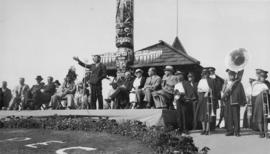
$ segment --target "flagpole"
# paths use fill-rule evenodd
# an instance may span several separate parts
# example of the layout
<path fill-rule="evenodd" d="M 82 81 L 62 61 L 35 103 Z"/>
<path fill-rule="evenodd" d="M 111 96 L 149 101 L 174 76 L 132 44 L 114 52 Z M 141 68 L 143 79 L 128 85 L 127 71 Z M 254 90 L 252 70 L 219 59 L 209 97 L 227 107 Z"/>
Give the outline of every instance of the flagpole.
<path fill-rule="evenodd" d="M 176 22 L 177 20 L 176 27 L 176 36 L 178 36 L 179 32 L 178 28 L 179 24 L 179 16 L 178 18 L 179 11 L 179 7 L 178 9 L 179 5 L 179 1 L 177 0 L 176 0 L 177 4 L 176 5 L 177 9 L 176 7 L 176 14 L 177 12 L 176 17 Z"/>

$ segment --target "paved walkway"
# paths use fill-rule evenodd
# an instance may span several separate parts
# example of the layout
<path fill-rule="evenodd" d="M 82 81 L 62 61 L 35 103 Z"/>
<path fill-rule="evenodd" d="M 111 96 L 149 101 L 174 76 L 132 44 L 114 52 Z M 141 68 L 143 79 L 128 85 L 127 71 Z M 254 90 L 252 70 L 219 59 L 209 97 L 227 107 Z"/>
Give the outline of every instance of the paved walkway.
<path fill-rule="evenodd" d="M 215 132 L 213 132 L 210 136 L 200 135 L 200 132 L 197 131 L 190 134 L 193 138 L 196 146 L 200 149 L 206 146 L 210 148 L 209 154 L 270 154 L 270 139 L 266 139 L 264 138 L 262 139 L 258 137 L 257 132 L 254 132 L 250 130 L 243 130 L 240 137 L 230 136 L 231 137 L 225 136 L 225 131 L 221 129 L 220 129 Z"/>
<path fill-rule="evenodd" d="M 64 154 L 63 151 L 69 154 L 133 154 L 149 154 L 153 153 L 152 149 L 147 147 L 147 146 L 136 140 L 126 137 L 104 133 L 91 132 L 79 131 L 61 131 L 38 129 L 0 129 L 0 154 L 55 154 L 58 150 L 58 154 Z M 93 150 L 95 151 L 86 150 L 88 149 Z"/>

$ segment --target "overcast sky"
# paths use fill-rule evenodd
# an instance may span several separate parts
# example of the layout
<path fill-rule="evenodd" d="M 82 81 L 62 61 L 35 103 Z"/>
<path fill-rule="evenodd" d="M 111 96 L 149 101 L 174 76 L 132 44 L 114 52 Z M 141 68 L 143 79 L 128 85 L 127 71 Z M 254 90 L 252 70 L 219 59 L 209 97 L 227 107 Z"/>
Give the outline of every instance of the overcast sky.
<path fill-rule="evenodd" d="M 115 42 L 115 26 L 116 0 L 0 0 L 0 81 L 7 80 L 12 89 L 17 84 L 18 77 L 25 77 L 28 84 L 32 85 L 35 81 L 34 79 L 36 75 L 41 75 L 45 77 L 51 75 L 57 79 L 62 81 L 70 66 L 75 65 L 80 79 L 84 70 L 72 60 L 72 56 L 78 56 L 83 59 L 90 58 L 92 54 L 116 51 Z M 179 37 L 188 54 L 199 60 L 203 66 L 213 66 L 217 68 L 217 73 L 225 77 L 224 57 L 227 53 L 237 48 L 245 48 L 249 51 L 250 59 L 245 71 L 243 83 L 247 83 L 248 77 L 254 77 L 254 69 L 259 67 L 270 71 L 270 4 L 270 0 L 179 0 Z M 135 50 L 157 43 L 161 39 L 171 44 L 176 35 L 176 0 L 135 0 L 135 12 L 134 16 L 135 22 L 134 28 Z"/>

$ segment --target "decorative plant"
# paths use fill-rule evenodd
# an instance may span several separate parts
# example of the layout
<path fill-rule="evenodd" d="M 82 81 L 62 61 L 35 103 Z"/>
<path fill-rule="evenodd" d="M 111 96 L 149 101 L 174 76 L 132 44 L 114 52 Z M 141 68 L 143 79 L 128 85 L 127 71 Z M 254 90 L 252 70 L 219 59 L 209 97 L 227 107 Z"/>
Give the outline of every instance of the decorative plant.
<path fill-rule="evenodd" d="M 199 153 L 198 149 L 194 144 L 192 137 L 188 136 L 184 136 L 180 134 L 178 130 L 171 127 L 166 127 L 156 126 L 148 127 L 143 123 L 139 121 L 128 121 L 121 123 L 117 123 L 116 120 L 110 120 L 107 118 L 94 119 L 89 117 L 62 117 L 55 115 L 51 117 L 42 118 L 30 117 L 11 117 L 5 118 L 0 120 L 0 128 L 36 128 L 58 130 L 75 130 L 92 131 L 101 132 L 120 135 L 130 137 L 140 141 L 152 148 L 157 154 L 164 154 L 162 153 L 171 154 L 195 154 Z M 200 152 L 200 153 L 205 154 L 210 150 L 208 147 L 204 147 Z"/>

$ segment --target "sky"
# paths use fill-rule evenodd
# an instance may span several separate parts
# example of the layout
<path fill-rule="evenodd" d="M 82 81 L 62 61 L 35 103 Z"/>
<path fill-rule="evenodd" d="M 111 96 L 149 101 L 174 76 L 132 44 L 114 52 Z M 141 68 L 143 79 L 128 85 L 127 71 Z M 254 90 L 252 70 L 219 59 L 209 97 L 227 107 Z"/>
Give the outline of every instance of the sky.
<path fill-rule="evenodd" d="M 25 77 L 27 84 L 31 85 L 35 83 L 34 79 L 37 75 L 41 75 L 45 78 L 50 75 L 59 80 L 62 81 L 70 66 L 75 66 L 80 79 L 83 74 L 83 69 L 76 62 L 72 60 L 72 56 L 78 56 L 83 60 L 89 59 L 91 64 L 91 55 L 96 54 L 116 51 L 115 42 L 115 26 L 116 0 L 0 0 L 0 81 L 7 80 L 11 89 L 18 83 L 18 77 Z M 244 48 L 248 50 L 249 56 L 249 62 L 245 69 L 243 82 L 246 86 L 249 77 L 255 77 L 254 72 L 255 68 L 261 68 L 270 71 L 269 53 L 270 49 L 270 0 L 179 0 L 179 22 L 178 27 L 179 31 L 178 35 L 188 54 L 199 60 L 202 66 L 214 66 L 220 76 L 226 77 L 224 60 L 226 55 L 233 50 L 239 48 Z M 176 36 L 176 0 L 135 0 L 134 9 L 134 40 L 135 50 L 137 50 L 156 43 L 161 39 L 171 44 Z"/>

